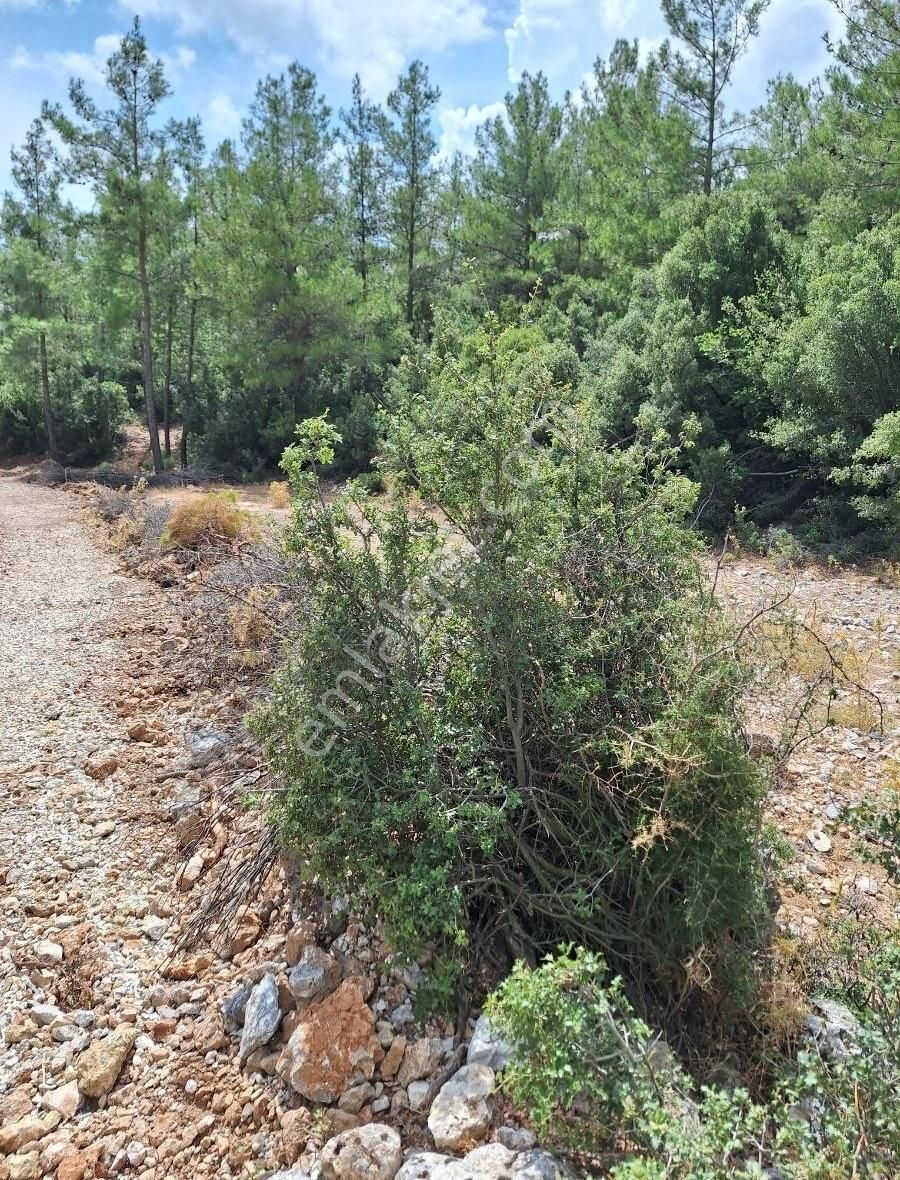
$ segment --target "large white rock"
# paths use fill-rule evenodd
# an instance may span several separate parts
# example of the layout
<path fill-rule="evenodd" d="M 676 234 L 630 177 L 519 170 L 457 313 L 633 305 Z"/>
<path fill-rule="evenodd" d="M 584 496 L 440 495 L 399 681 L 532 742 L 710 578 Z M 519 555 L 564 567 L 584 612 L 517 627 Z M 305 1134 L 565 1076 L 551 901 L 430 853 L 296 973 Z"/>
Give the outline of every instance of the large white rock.
<path fill-rule="evenodd" d="M 434 1152 L 417 1151 L 411 1154 L 396 1176 L 395 1180 L 574 1180 L 573 1173 L 552 1155 L 542 1150 L 531 1150 L 518 1154 L 497 1143 L 478 1146 L 461 1159 Z"/>
<path fill-rule="evenodd" d="M 400 1137 L 396 1130 L 385 1125 L 373 1123 L 346 1131 L 329 1140 L 323 1147 L 320 1159 L 322 1180 L 394 1180 L 402 1162 L 402 1149 Z"/>
<path fill-rule="evenodd" d="M 441 1089 L 432 1105 L 428 1120 L 428 1126 L 437 1147 L 440 1151 L 465 1152 L 486 1139 L 495 1115 L 491 1098 L 495 1085 L 495 1072 L 485 1065 L 466 1065 L 450 1078 Z"/>
<path fill-rule="evenodd" d="M 469 1045 L 467 1055 L 467 1065 L 484 1065 L 495 1071 L 499 1071 L 506 1067 L 513 1055 L 513 1049 L 493 1026 L 486 1015 L 482 1014 L 476 1023 L 472 1039 Z"/>

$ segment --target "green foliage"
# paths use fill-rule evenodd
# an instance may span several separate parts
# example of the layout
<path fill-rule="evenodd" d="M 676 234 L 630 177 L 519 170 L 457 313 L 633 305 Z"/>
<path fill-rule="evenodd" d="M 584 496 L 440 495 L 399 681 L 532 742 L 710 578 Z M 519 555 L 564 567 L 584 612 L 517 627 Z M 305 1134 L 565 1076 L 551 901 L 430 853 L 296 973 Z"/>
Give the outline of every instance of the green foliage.
<path fill-rule="evenodd" d="M 610 978 L 605 961 L 582 950 L 561 952 L 534 971 L 519 964 L 487 1005 L 492 1020 L 515 1046 L 515 1055 L 504 1075 L 504 1087 L 529 1114 L 544 1141 L 554 1143 L 617 1180 L 720 1180 L 778 1175 L 788 1180 L 838 1180 L 851 1175 L 877 1177 L 894 1176 L 900 1166 L 900 1132 L 894 1115 L 896 1090 L 900 1079 L 900 947 L 889 941 L 857 968 L 869 986 L 857 1036 L 849 1052 L 824 1055 L 805 1049 L 785 1070 L 768 1100 L 753 1100 L 744 1089 L 697 1088 L 669 1051 L 634 1014 L 619 980 Z"/>
<path fill-rule="evenodd" d="M 308 859 L 310 871 L 381 914 L 396 950 L 412 955 L 431 943 L 441 960 L 469 947 L 473 967 L 514 950 L 547 950 L 563 938 L 582 939 L 655 994 L 691 993 L 685 965 L 739 985 L 741 955 L 752 947 L 763 904 L 757 846 L 760 780 L 744 752 L 734 709 L 741 673 L 726 654 L 723 621 L 696 578 L 694 541 L 681 522 L 694 503 L 694 488 L 666 467 L 668 451 L 659 441 L 608 451 L 592 406 L 552 382 L 538 328 L 521 323 L 502 329 L 490 315 L 474 333 L 441 323 L 433 346 L 411 356 L 395 382 L 388 425 L 387 466 L 432 509 L 415 511 L 399 492 L 388 509 L 375 509 L 356 486 L 325 501 L 304 462 L 328 463 L 337 440 L 319 420 L 284 458 L 298 502 L 288 547 L 311 596 L 308 622 L 258 723 L 286 789 L 275 811 L 284 839 Z"/>

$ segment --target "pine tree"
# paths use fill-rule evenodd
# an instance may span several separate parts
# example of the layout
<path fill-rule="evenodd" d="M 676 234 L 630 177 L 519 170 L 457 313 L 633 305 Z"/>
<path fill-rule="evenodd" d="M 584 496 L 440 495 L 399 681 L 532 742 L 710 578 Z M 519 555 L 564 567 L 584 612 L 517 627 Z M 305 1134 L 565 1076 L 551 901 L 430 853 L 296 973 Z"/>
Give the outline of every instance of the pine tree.
<path fill-rule="evenodd" d="M 416 59 L 387 98 L 387 107 L 395 119 L 384 121 L 383 137 L 393 176 L 390 228 L 395 253 L 404 282 L 406 322 L 413 329 L 417 320 L 416 304 L 422 286 L 421 257 L 427 245 L 435 187 L 432 160 L 436 146 L 431 124 L 433 110 L 440 97 L 440 90 L 430 84 L 428 68 Z"/>
<path fill-rule="evenodd" d="M 559 106 L 551 101 L 547 81 L 542 72 L 534 76 L 525 73 L 514 92 L 506 94 L 506 118 L 498 116 L 484 124 L 477 133 L 478 155 L 473 169 L 476 198 L 473 210 L 471 233 L 473 249 L 480 257 L 490 259 L 498 271 L 513 274 L 519 284 L 535 271 L 538 235 L 546 209 L 556 194 L 559 182 L 558 146 L 562 130 L 562 114 Z"/>
<path fill-rule="evenodd" d="M 732 79 L 734 67 L 758 32 L 760 19 L 771 0 L 662 0 L 662 10 L 670 32 L 685 47 L 674 51 L 664 45 L 661 58 L 676 100 L 690 113 L 696 124 L 700 148 L 700 163 L 703 190 L 708 196 L 716 183 L 724 140 L 732 131 L 724 119 L 723 96 Z"/>
<path fill-rule="evenodd" d="M 122 255 L 133 255 L 140 302 L 140 350 L 147 421 L 154 471 L 160 473 L 163 468 L 156 413 L 150 259 L 150 244 L 154 228 L 153 209 L 159 186 L 158 159 L 168 137 L 165 131 L 153 125 L 160 105 L 170 92 L 161 61 L 151 59 L 138 17 L 106 64 L 106 82 L 116 104 L 103 112 L 90 97 L 82 80 L 73 78 L 68 93 L 76 118 L 71 120 L 58 105 L 45 105 L 45 114 L 71 149 L 71 161 L 75 177 L 91 181 L 100 200 L 106 226 L 121 243 Z"/>
<path fill-rule="evenodd" d="M 353 78 L 351 108 L 341 111 L 342 128 L 341 135 L 346 155 L 346 184 L 354 269 L 361 278 L 363 299 L 368 297 L 370 274 L 379 239 L 383 230 L 384 205 L 385 164 L 380 136 L 383 119 L 380 110 L 364 96 L 359 74 Z"/>
<path fill-rule="evenodd" d="M 29 336 L 36 336 L 38 348 L 38 364 L 44 425 L 48 453 L 55 462 L 61 461 L 51 394 L 47 336 L 54 298 L 54 273 L 55 259 L 58 252 L 62 211 L 60 192 L 62 173 L 59 160 L 43 122 L 37 118 L 32 124 L 21 148 L 11 150 L 12 178 L 20 194 L 19 198 L 8 197 L 3 208 L 3 235 L 8 243 L 6 267 L 19 321 Z"/>

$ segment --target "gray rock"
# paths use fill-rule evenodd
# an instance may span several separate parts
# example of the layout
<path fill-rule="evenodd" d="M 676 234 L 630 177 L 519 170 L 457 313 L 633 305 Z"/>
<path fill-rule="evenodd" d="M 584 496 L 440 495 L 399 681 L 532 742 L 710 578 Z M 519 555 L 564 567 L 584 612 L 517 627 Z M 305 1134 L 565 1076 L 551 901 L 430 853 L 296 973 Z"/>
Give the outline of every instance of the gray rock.
<path fill-rule="evenodd" d="M 454 1160 L 450 1157 L 433 1152 L 418 1151 L 413 1153 L 400 1169 L 396 1176 L 396 1180 L 460 1180 L 456 1167 L 462 1161 Z"/>
<path fill-rule="evenodd" d="M 513 1048 L 491 1024 L 486 1015 L 482 1014 L 477 1021 L 467 1055 L 467 1065 L 484 1065 L 495 1071 L 500 1071 L 508 1065 L 513 1055 Z"/>
<path fill-rule="evenodd" d="M 402 1150 L 400 1137 L 396 1130 L 383 1124 L 371 1123 L 342 1133 L 328 1141 L 323 1147 L 320 1158 L 322 1180 L 394 1180 L 402 1162 Z"/>
<path fill-rule="evenodd" d="M 415 1111 L 419 1111 L 423 1109 L 427 1103 L 431 1088 L 429 1082 L 420 1080 L 410 1083 L 406 1090 L 408 1103 L 411 1110 Z"/>
<path fill-rule="evenodd" d="M 186 743 L 190 757 L 190 764 L 193 769 L 197 769 L 205 767 L 218 758 L 224 755 L 227 750 L 231 740 L 229 735 L 211 728 L 204 728 L 186 737 Z"/>
<path fill-rule="evenodd" d="M 299 961 L 288 974 L 288 984 L 298 1009 L 302 1011 L 313 1003 L 334 991 L 341 981 L 341 967 L 335 959 L 317 946 L 309 945 L 304 948 Z"/>
<path fill-rule="evenodd" d="M 245 985 L 241 987 L 222 1003 L 221 1009 L 226 1026 L 232 1029 L 236 1029 L 242 1027 L 244 1023 L 247 1004 L 252 991 L 251 987 Z"/>
<path fill-rule="evenodd" d="M 174 823 L 185 817 L 198 811 L 201 805 L 201 799 L 199 789 L 195 786 L 182 781 L 175 784 L 172 790 L 170 799 L 165 807 L 165 814 L 168 821 Z"/>
<path fill-rule="evenodd" d="M 853 1055 L 860 1030 L 859 1022 L 850 1010 L 843 1005 L 827 999 L 815 997 L 811 1000 L 814 1012 L 807 1016 L 805 1025 L 808 1032 L 824 1054 L 838 1060 L 847 1060 Z"/>
<path fill-rule="evenodd" d="M 555 1157 L 546 1151 L 537 1149 L 520 1154 L 512 1165 L 512 1177 L 516 1180 L 575 1180 L 574 1173 L 565 1165 Z"/>
<path fill-rule="evenodd" d="M 282 1017 L 279 1005 L 278 990 L 274 974 L 268 974 L 254 987 L 247 1002 L 239 1054 L 239 1060 L 242 1064 L 252 1052 L 268 1043 L 276 1033 Z"/>
<path fill-rule="evenodd" d="M 55 1021 L 63 1019 L 64 1015 L 61 1009 L 53 1005 L 47 1004 L 34 1004 L 28 1013 L 39 1027 L 43 1027 L 49 1025 Z"/>
<path fill-rule="evenodd" d="M 491 1096 L 495 1086 L 495 1072 L 485 1065 L 466 1065 L 450 1078 L 441 1089 L 432 1105 L 428 1120 L 428 1127 L 439 1150 L 455 1152 L 466 1151 L 485 1139 L 493 1122 L 494 1112 Z"/>
<path fill-rule="evenodd" d="M 497 1128 L 497 1140 L 512 1151 L 517 1152 L 527 1151 L 534 1147 L 536 1143 L 535 1135 L 529 1129 L 507 1125 Z"/>
<path fill-rule="evenodd" d="M 464 1159 L 457 1159 L 440 1153 L 421 1151 L 412 1153 L 396 1176 L 396 1180 L 513 1180 L 516 1155 L 498 1142 L 474 1148 Z"/>

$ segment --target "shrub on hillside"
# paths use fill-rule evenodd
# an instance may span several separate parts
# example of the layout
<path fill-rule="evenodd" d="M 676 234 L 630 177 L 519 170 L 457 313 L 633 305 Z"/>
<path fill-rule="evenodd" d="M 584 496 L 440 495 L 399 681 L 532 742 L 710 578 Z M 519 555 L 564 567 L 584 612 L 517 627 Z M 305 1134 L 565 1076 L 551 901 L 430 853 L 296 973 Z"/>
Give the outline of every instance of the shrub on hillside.
<path fill-rule="evenodd" d="M 867 985 L 859 1026 L 848 1046 L 819 1053 L 810 1048 L 789 1065 L 767 1101 L 756 1101 L 743 1089 L 697 1088 L 672 1055 L 636 1017 L 619 980 L 611 979 L 604 960 L 583 951 L 561 953 L 533 971 L 520 963 L 487 1005 L 493 1023 L 516 1047 L 503 1083 L 512 1098 L 528 1113 L 543 1141 L 568 1151 L 617 1180 L 755 1180 L 775 1176 L 790 1180 L 841 1180 L 849 1176 L 894 1177 L 900 1167 L 900 1131 L 894 1113 L 900 1077 L 900 951 L 896 942 L 884 944 L 868 961 L 855 964 Z"/>
<path fill-rule="evenodd" d="M 298 503 L 287 547 L 311 595 L 307 622 L 257 723 L 285 789 L 275 808 L 283 839 L 305 857 L 309 872 L 379 914 L 396 951 L 413 956 L 432 947 L 436 966 L 466 962 L 473 975 L 575 940 L 603 953 L 636 990 L 675 1009 L 699 988 L 738 990 L 764 911 L 758 841 L 762 773 L 746 756 L 735 709 L 742 682 L 720 614 L 697 572 L 696 541 L 681 522 L 694 506 L 695 487 L 667 469 L 668 452 L 653 443 L 606 450 L 595 410 L 552 382 L 534 327 L 499 328 L 490 316 L 474 334 L 440 326 L 434 345 L 400 371 L 388 441 L 393 496 L 389 508 L 376 507 L 357 485 L 326 502 L 313 469 L 332 460 L 335 433 L 322 418 L 306 424 L 284 461 Z M 404 481 L 418 489 L 418 511 L 401 495 Z"/>
<path fill-rule="evenodd" d="M 189 549 L 195 549 L 237 539 L 247 525 L 247 516 L 237 505 L 237 498 L 234 492 L 222 491 L 194 496 L 184 501 L 175 508 L 168 521 L 162 540 L 163 546 Z"/>

